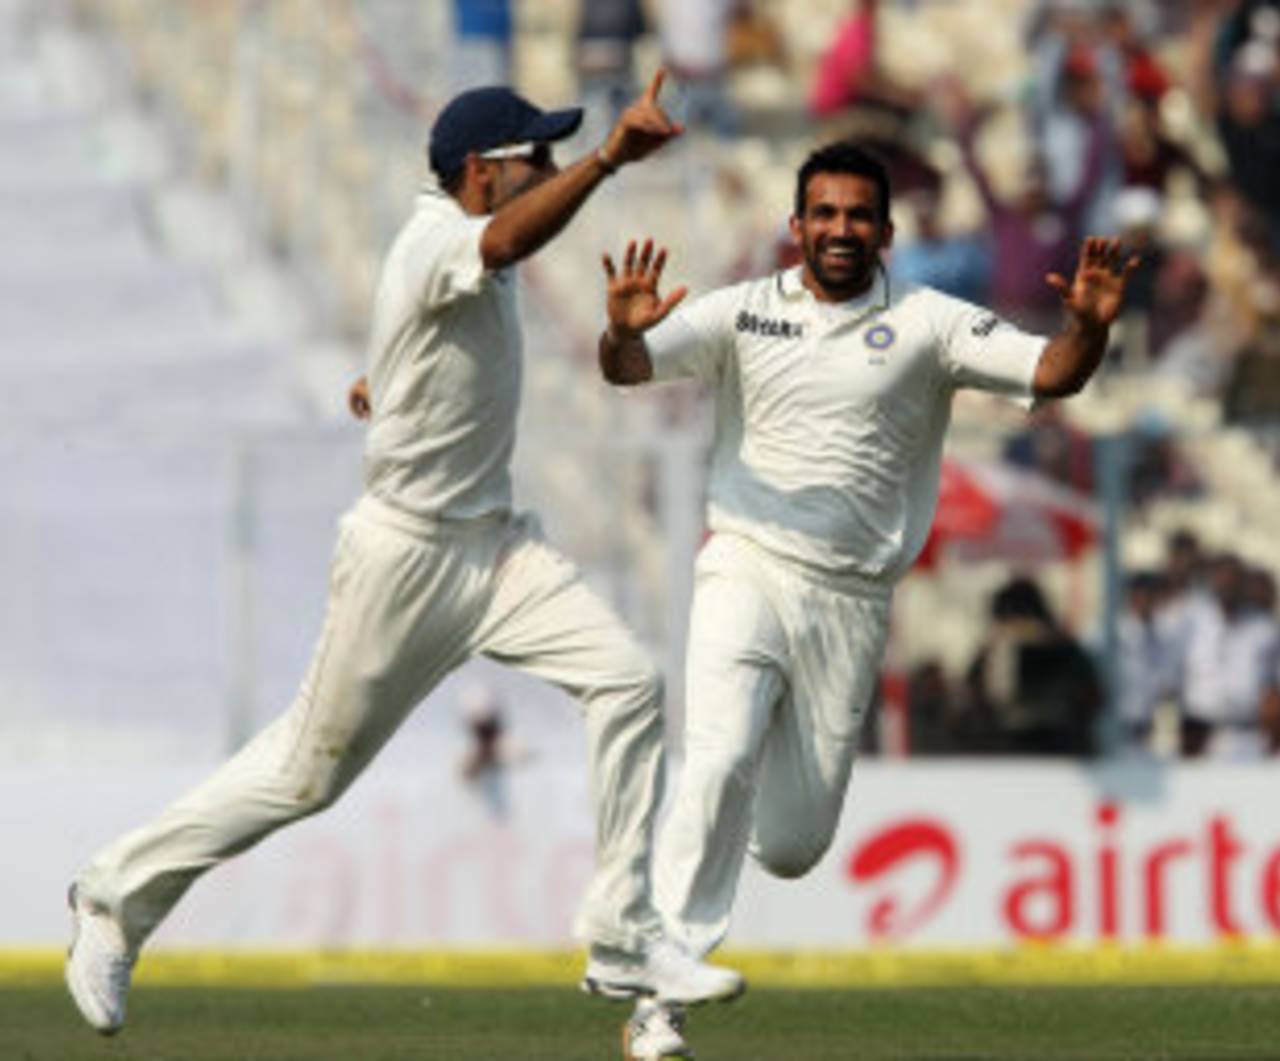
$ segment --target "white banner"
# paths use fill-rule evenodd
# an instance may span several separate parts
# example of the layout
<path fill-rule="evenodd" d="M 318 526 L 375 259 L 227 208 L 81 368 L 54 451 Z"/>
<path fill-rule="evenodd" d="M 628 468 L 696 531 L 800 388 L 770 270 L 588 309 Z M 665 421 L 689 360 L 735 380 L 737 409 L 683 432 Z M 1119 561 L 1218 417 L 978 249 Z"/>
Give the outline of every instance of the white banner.
<path fill-rule="evenodd" d="M 821 865 L 804 881 L 775 881 L 749 868 L 728 943 L 737 947 L 816 948 L 998 946 L 1033 938 L 1086 943 L 1168 941 L 1194 945 L 1231 937 L 1273 939 L 1280 934 L 1280 823 L 1275 816 L 1277 777 L 1271 766 L 1175 766 L 1127 764 L 1091 771 L 1067 765 L 982 760 L 903 765 L 860 763 L 838 837 Z M 201 881 L 158 934 L 157 946 L 367 947 L 566 946 L 575 907 L 590 871 L 593 832 L 583 768 L 532 762 L 488 790 L 464 784 L 451 761 L 371 770 L 334 810 L 281 832 Z M 149 771 L 15 771 L 0 780 L 0 828 L 8 863 L 0 912 L 0 947 L 56 945 L 65 939 L 65 886 L 98 846 L 153 814 L 201 776 L 186 768 Z"/>

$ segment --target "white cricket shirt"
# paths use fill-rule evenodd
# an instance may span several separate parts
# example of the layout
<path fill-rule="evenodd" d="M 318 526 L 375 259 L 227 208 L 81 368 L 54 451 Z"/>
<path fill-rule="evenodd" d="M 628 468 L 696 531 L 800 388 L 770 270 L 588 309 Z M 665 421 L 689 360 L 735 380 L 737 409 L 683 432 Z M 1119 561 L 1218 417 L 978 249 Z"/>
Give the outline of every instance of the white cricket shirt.
<path fill-rule="evenodd" d="M 431 519 L 465 519 L 511 510 L 510 462 L 514 446 L 522 373 L 522 345 L 514 270 L 485 271 L 479 242 L 490 217 L 469 215 L 438 186 L 428 185 L 418 197 L 414 214 L 399 233 L 383 265 L 375 300 L 368 375 L 373 413 L 365 451 L 365 489 L 393 508 Z"/>
<path fill-rule="evenodd" d="M 709 486 L 710 529 L 743 535 L 774 554 L 826 573 L 892 582 L 907 570 L 927 538 L 937 500 L 943 442 L 955 390 L 972 387 L 1029 400 L 1036 366 L 1046 340 L 1014 329 L 984 309 L 924 287 L 891 284 L 882 269 L 866 296 L 840 304 L 821 303 L 803 286 L 800 267 L 710 293 L 681 308 L 645 335 L 656 381 L 692 376 L 715 388 L 716 427 Z"/>
<path fill-rule="evenodd" d="M 1206 722 L 1256 728 L 1260 723 L 1260 707 L 1266 690 L 1280 683 L 1280 627 L 1272 617 L 1264 615 L 1248 615 L 1229 620 L 1215 598 L 1206 593 L 1195 597 L 1187 606 L 1180 631 L 1183 647 L 1182 699 L 1185 713 Z"/>

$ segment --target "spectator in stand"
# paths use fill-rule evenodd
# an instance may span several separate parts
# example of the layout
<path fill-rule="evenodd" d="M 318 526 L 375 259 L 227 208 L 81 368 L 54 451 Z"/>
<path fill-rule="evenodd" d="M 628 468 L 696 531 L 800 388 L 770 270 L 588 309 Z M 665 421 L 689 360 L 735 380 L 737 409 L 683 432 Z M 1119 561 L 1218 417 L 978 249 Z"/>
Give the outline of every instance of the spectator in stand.
<path fill-rule="evenodd" d="M 1235 289 L 1239 284 L 1224 282 L 1252 262 L 1234 239 L 1228 239 L 1220 222 L 1215 233 L 1215 245 L 1232 244 L 1225 254 L 1211 251 L 1209 263 L 1202 260 L 1202 252 L 1187 246 L 1172 249 L 1163 259 L 1155 280 L 1150 340 L 1157 373 L 1183 379 L 1199 394 L 1221 395 L 1231 377 L 1233 356 L 1244 345 L 1252 325 L 1247 307 L 1241 308 Z M 1217 198 L 1239 199 L 1233 192 L 1219 191 Z"/>
<path fill-rule="evenodd" d="M 603 129 L 611 127 L 636 93 L 634 44 L 647 30 L 646 16 L 641 0 L 584 0 L 580 7 L 576 38 L 575 60 L 581 98 L 589 121 Z"/>
<path fill-rule="evenodd" d="M 1129 502 L 1134 509 L 1139 509 L 1158 497 L 1192 497 L 1201 493 L 1201 483 L 1193 468 L 1183 456 L 1177 445 L 1176 435 L 1168 423 L 1156 413 L 1139 414 L 1132 427 L 1130 438 L 1132 452 L 1129 471 L 1128 492 Z"/>
<path fill-rule="evenodd" d="M 468 746 L 459 767 L 462 778 L 472 788 L 496 819 L 505 819 L 509 811 L 508 775 L 511 768 L 530 760 L 531 752 L 509 734 L 501 702 L 492 688 L 481 682 L 464 687 L 459 702 L 468 736 Z"/>
<path fill-rule="evenodd" d="M 1087 494 L 1093 489 L 1092 440 L 1088 435 L 1072 427 L 1055 404 L 1046 404 L 1037 408 L 1028 416 L 1026 429 L 1008 437 L 1003 448 L 1003 459 L 1017 466 L 1043 475 L 1062 485 Z"/>
<path fill-rule="evenodd" d="M 945 671 L 938 659 L 928 659 L 913 667 L 907 676 L 906 697 L 908 724 L 908 749 L 911 756 L 946 755 L 966 750 L 966 743 L 959 730 L 959 718 Z"/>
<path fill-rule="evenodd" d="M 727 46 L 729 66 L 734 69 L 766 66 L 785 71 L 789 64 L 785 36 L 774 19 L 751 0 L 737 0 L 731 11 L 727 31 Z"/>
<path fill-rule="evenodd" d="M 1033 57 L 1034 73 L 1030 115 L 1032 136 L 1044 161 L 1048 196 L 1057 206 L 1074 208 L 1077 226 L 1071 237 L 1076 238 L 1084 231 L 1111 232 L 1111 200 L 1121 185 L 1123 168 L 1117 133 L 1125 102 L 1122 58 L 1114 46 L 1092 35 L 1050 31 L 1036 44 Z"/>
<path fill-rule="evenodd" d="M 1134 186 L 1122 189 L 1112 200 L 1113 228 L 1129 248 L 1139 257 L 1140 263 L 1133 276 L 1134 285 L 1128 293 L 1117 340 L 1116 358 L 1127 370 L 1144 370 L 1149 367 L 1152 355 L 1150 335 L 1157 277 L 1164 258 L 1164 249 L 1158 233 L 1158 226 L 1163 206 L 1161 195 L 1151 188 Z"/>
<path fill-rule="evenodd" d="M 1171 79 L 1158 59 L 1149 47 L 1133 10 L 1134 3 L 1110 0 L 1100 8 L 1097 23 L 1102 37 L 1120 55 L 1125 86 L 1130 94 L 1152 106 L 1156 106 L 1172 86 Z M 1147 15 L 1155 14 L 1148 8 Z"/>
<path fill-rule="evenodd" d="M 455 95 L 465 90 L 488 85 L 507 84 L 511 82 L 513 28 L 511 0 L 453 0 L 454 41 L 449 53 L 451 94 Z"/>
<path fill-rule="evenodd" d="M 1084 208 L 1102 165 L 1105 146 L 1101 127 L 1095 125 L 1085 153 L 1083 174 L 1075 198 L 1056 205 L 1049 194 L 1045 168 L 1040 159 L 1033 159 L 1028 167 L 1020 193 L 1007 200 L 998 195 L 977 153 L 977 134 L 992 111 L 975 107 L 960 84 L 954 83 L 939 89 L 939 102 L 955 134 L 967 169 L 986 208 L 990 225 L 993 261 L 991 299 L 994 310 L 1031 331 L 1049 330 L 1058 313 L 1057 298 L 1043 281 L 1044 275 L 1068 269 L 1081 228 Z"/>
<path fill-rule="evenodd" d="M 1148 188 L 1161 195 L 1166 193 L 1170 179 L 1176 172 L 1183 171 L 1192 175 L 1201 193 L 1208 194 L 1208 177 L 1187 149 L 1170 138 L 1164 128 L 1159 107 L 1154 101 L 1134 95 L 1125 106 L 1119 125 L 1119 147 L 1123 169 L 1122 184 L 1124 188 Z"/>
<path fill-rule="evenodd" d="M 968 711 L 988 726 L 992 741 L 987 751 L 1007 754 L 1082 757 L 1094 754 L 1094 725 L 1102 703 L 1102 690 L 1094 663 L 1078 642 L 1056 621 L 1038 585 L 1027 577 L 1015 577 L 997 590 L 992 600 L 992 630 L 967 671 Z"/>
<path fill-rule="evenodd" d="M 1167 630 L 1159 621 L 1158 609 L 1163 589 L 1161 576 L 1153 571 L 1139 571 L 1130 576 L 1127 586 L 1125 611 L 1119 621 L 1119 637 L 1117 709 L 1123 727 L 1125 747 L 1136 750 L 1149 750 L 1153 728 L 1160 705 L 1173 700 L 1178 676 L 1176 647 Z"/>
<path fill-rule="evenodd" d="M 1280 171 L 1280 107 L 1274 102 L 1280 83 L 1275 45 L 1251 40 L 1236 53 L 1226 74 L 1225 92 L 1218 112 L 1218 128 L 1228 159 L 1232 179 L 1251 205 L 1265 217 L 1273 231 L 1280 220 L 1280 182 L 1276 176 Z"/>
<path fill-rule="evenodd" d="M 837 25 L 835 36 L 821 58 L 809 99 L 809 110 L 813 117 L 827 126 L 823 139 L 854 138 L 879 157 L 889 170 L 892 185 L 899 194 L 910 194 L 919 188 L 938 194 L 941 174 L 911 140 L 911 122 L 925 104 L 925 93 L 892 80 L 884 71 L 878 59 L 877 42 L 880 7 L 878 0 L 853 0 L 848 18 Z"/>
<path fill-rule="evenodd" d="M 856 107 L 883 111 L 895 119 L 909 117 L 921 104 L 920 92 L 896 82 L 883 71 L 877 56 L 877 24 L 879 13 L 879 0 L 854 0 L 847 18 L 838 24 L 834 37 L 820 60 L 809 98 L 809 109 L 816 118 L 830 118 Z"/>
<path fill-rule="evenodd" d="M 728 27 L 736 0 L 658 0 L 657 7 L 660 39 L 665 66 L 674 77 L 683 101 L 683 121 L 692 130 L 709 130 L 721 137 L 735 136 L 740 130 L 740 118 L 728 92 Z"/>
<path fill-rule="evenodd" d="M 967 301 L 985 304 L 988 300 L 992 265 L 990 244 L 976 233 L 947 233 L 940 221 L 940 190 L 931 188 L 922 188 L 904 197 L 916 218 L 915 238 L 907 240 L 898 239 L 891 253 L 889 268 L 891 277 L 901 282 L 930 286 Z"/>
<path fill-rule="evenodd" d="M 1223 553 L 1210 564 L 1210 592 L 1193 598 L 1184 612 L 1177 632 L 1180 650 L 1180 694 L 1182 705 L 1182 751 L 1185 756 L 1240 760 L 1256 759 L 1267 753 L 1269 742 L 1264 725 L 1280 692 L 1280 626 L 1273 614 L 1262 614 L 1248 605 L 1244 564 L 1235 554 Z"/>
<path fill-rule="evenodd" d="M 1173 248 L 1164 255 L 1156 275 L 1152 295 L 1153 312 L 1152 316 L 1151 347 L 1154 357 L 1159 359 L 1174 340 L 1194 327 L 1202 316 L 1209 294 L 1209 283 L 1197 251 L 1186 246 Z"/>
<path fill-rule="evenodd" d="M 1256 567 L 1249 567 L 1246 572 L 1245 596 L 1248 608 L 1259 615 L 1274 619 L 1276 615 L 1277 589 L 1276 580 L 1270 571 Z M 1275 755 L 1280 752 L 1280 681 L 1267 692 L 1263 702 L 1260 721 L 1266 754 Z"/>
<path fill-rule="evenodd" d="M 1277 586 L 1274 577 L 1266 568 L 1247 566 L 1244 575 L 1244 596 L 1246 608 L 1255 614 L 1274 618 L 1276 613 Z"/>
<path fill-rule="evenodd" d="M 1201 98 L 1211 108 L 1228 161 L 1231 178 L 1249 204 L 1264 219 L 1273 255 L 1280 256 L 1280 153 L 1280 6 L 1273 0 L 1248 0 L 1223 22 L 1217 38 L 1211 71 L 1202 87 Z"/>
<path fill-rule="evenodd" d="M 1180 621 L 1180 616 L 1189 606 L 1196 596 L 1203 592 L 1208 562 L 1197 535 L 1185 528 L 1179 528 L 1169 535 L 1166 541 L 1165 565 L 1162 574 L 1162 594 L 1160 609 L 1163 622 L 1175 625 Z"/>

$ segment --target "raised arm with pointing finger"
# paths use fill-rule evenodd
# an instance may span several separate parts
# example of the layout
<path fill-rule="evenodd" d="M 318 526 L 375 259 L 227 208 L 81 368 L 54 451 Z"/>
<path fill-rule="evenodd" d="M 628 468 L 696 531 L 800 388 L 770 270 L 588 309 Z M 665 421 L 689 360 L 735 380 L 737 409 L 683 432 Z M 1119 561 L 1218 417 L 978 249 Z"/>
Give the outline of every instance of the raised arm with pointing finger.
<path fill-rule="evenodd" d="M 610 999 L 655 995 L 686 1004 L 734 996 L 744 988 L 739 974 L 700 962 L 667 938 L 651 900 L 650 849 L 664 773 L 663 676 L 631 630 L 538 530 L 538 521 L 515 509 L 510 471 L 523 379 L 523 345 L 514 264 L 539 250 L 560 231 L 606 176 L 653 153 L 682 132 L 659 105 L 662 72 L 622 115 L 602 146 L 560 171 L 553 160 L 553 145 L 575 133 L 583 118 L 580 108 L 544 111 L 502 86 L 466 91 L 443 108 L 430 134 L 429 159 L 437 181 L 427 181 L 383 261 L 373 309 L 367 373 L 347 393 L 352 415 L 367 420 L 363 494 L 345 516 L 334 554 L 325 629 L 295 701 L 231 761 L 159 816 L 101 849 L 72 885 L 74 932 L 66 980 L 84 1019 L 105 1035 L 121 1030 L 132 970 L 143 945 L 198 876 L 286 825 L 325 809 L 343 794 L 417 705 L 466 660 L 482 655 L 549 682 L 582 702 L 592 805 L 596 813 L 595 864 L 575 927 L 589 949 L 582 987 Z M 645 1045 L 668 1055 L 681 1045 L 673 1024 Z"/>
<path fill-rule="evenodd" d="M 539 181 L 526 176 L 518 189 L 525 193 L 508 199 L 506 193 L 512 189 L 501 170 L 494 170 L 490 164 L 503 158 L 495 153 L 468 151 L 463 154 L 458 199 L 467 213 L 493 215 L 482 237 L 481 250 L 486 268 L 499 269 L 528 257 L 542 247 L 564 227 L 602 180 L 626 165 L 644 159 L 683 132 L 683 126 L 669 118 L 658 101 L 666 73 L 659 68 L 643 93 L 620 115 L 604 144 L 558 172 L 548 154 L 542 168 L 552 174 Z M 440 155 L 442 159 L 456 155 L 453 121 L 448 122 Z M 465 131 L 457 132 L 456 142 L 465 144 Z M 451 119 L 447 107 L 440 121 Z M 433 144 L 433 165 L 437 156 Z"/>

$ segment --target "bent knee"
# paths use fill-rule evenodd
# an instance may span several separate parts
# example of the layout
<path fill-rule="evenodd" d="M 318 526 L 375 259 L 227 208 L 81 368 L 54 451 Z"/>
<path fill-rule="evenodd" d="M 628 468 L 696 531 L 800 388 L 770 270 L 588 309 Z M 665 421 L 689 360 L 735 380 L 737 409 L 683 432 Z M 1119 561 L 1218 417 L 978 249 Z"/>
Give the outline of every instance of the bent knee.
<path fill-rule="evenodd" d="M 816 866 L 830 848 L 831 836 L 823 837 L 797 837 L 767 844 L 757 844 L 755 850 L 756 858 L 765 870 L 774 876 L 785 879 L 795 879 L 804 876 Z"/>

